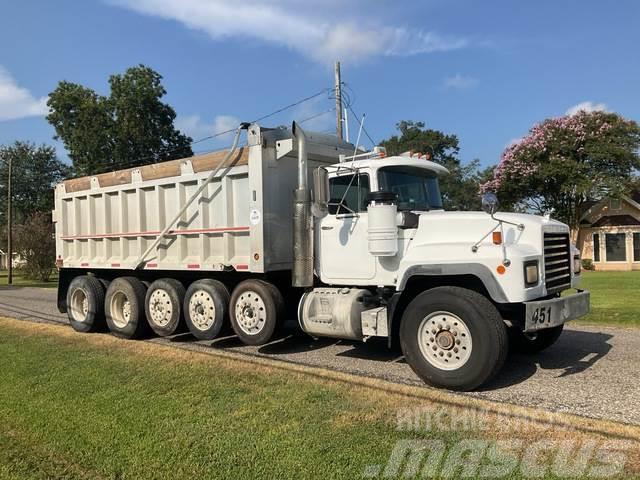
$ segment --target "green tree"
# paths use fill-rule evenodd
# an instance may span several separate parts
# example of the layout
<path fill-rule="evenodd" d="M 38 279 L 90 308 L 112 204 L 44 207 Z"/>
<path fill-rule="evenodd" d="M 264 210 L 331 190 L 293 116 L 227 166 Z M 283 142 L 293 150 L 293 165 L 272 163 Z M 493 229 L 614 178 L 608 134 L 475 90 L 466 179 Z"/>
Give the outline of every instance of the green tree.
<path fill-rule="evenodd" d="M 73 162 L 75 175 L 89 175 L 119 168 L 136 166 L 192 156 L 191 138 L 178 131 L 174 125 L 176 114 L 171 106 L 161 101 L 166 92 L 161 82 L 162 76 L 147 66 L 140 65 L 129 69 L 122 75 L 113 75 L 109 78 L 110 96 L 103 96 L 84 86 L 65 81 L 61 81 L 49 97 L 48 104 L 50 112 L 46 119 L 55 127 L 56 138 L 62 140 Z"/>
<path fill-rule="evenodd" d="M 505 150 L 500 163 L 496 168 L 494 178 L 482 186 L 483 190 L 497 192 L 504 204 L 541 214 L 553 210 L 553 216 L 568 224 L 575 234 L 579 227 L 580 218 L 589 204 L 606 196 L 618 196 L 628 193 L 636 180 L 635 174 L 640 166 L 640 126 L 635 121 L 627 120 L 614 113 L 581 111 L 576 114 L 546 120 L 532 127 L 528 135 Z"/>
<path fill-rule="evenodd" d="M 480 182 L 486 179 L 488 173 L 479 171 L 479 161 L 475 160 L 465 165 L 458 159 L 459 149 L 459 141 L 456 135 L 446 134 L 440 131 L 426 128 L 424 122 L 402 121 L 396 125 L 400 135 L 395 135 L 380 143 L 386 148 L 388 155 L 396 155 L 408 151 L 428 153 L 432 160 L 446 167 L 450 173 L 440 178 L 440 184 L 445 210 L 480 210 L 479 189 Z"/>
<path fill-rule="evenodd" d="M 8 167 L 10 159 L 12 164 L 12 204 L 15 225 L 21 223 L 36 212 L 50 212 L 53 208 L 53 195 L 52 188 L 69 174 L 69 167 L 58 159 L 54 147 L 45 145 L 37 146 L 32 143 L 19 141 L 9 146 L 0 146 L 0 213 L 3 225 L 6 220 Z"/>

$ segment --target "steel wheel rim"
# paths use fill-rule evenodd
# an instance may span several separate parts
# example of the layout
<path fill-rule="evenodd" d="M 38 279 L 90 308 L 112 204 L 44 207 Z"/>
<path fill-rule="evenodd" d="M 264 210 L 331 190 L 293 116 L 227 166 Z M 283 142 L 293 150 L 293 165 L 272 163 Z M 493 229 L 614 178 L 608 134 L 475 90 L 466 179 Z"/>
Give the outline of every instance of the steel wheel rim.
<path fill-rule="evenodd" d="M 126 294 L 121 291 L 117 291 L 112 297 L 110 303 L 110 308 L 111 318 L 116 327 L 121 328 L 125 328 L 131 320 L 131 304 Z"/>
<path fill-rule="evenodd" d="M 469 328 L 461 318 L 451 312 L 443 311 L 438 311 L 430 314 L 421 321 L 418 331 L 418 343 L 421 353 L 430 364 L 438 369 L 447 371 L 456 370 L 465 365 L 469 359 L 472 351 L 472 338 Z"/>
<path fill-rule="evenodd" d="M 154 324 L 160 327 L 166 327 L 170 322 L 174 311 L 172 302 L 168 292 L 166 290 L 158 288 L 151 293 L 149 300 L 149 305 L 150 321 Z"/>
<path fill-rule="evenodd" d="M 252 290 L 248 290 L 240 294 L 235 303 L 235 316 L 236 322 L 241 330 L 248 335 L 257 335 L 265 328 L 267 320 L 266 306 L 264 301 L 258 293 Z"/>
<path fill-rule="evenodd" d="M 71 298 L 71 303 L 70 307 L 71 311 L 71 315 L 74 320 L 82 323 L 86 321 L 88 316 L 89 307 L 89 303 L 86 291 L 82 288 L 78 288 L 73 291 Z"/>
<path fill-rule="evenodd" d="M 212 296 L 204 290 L 196 290 L 191 296 L 189 300 L 189 315 L 192 323 L 195 328 L 201 331 L 207 331 L 215 324 L 216 311 L 215 304 Z"/>

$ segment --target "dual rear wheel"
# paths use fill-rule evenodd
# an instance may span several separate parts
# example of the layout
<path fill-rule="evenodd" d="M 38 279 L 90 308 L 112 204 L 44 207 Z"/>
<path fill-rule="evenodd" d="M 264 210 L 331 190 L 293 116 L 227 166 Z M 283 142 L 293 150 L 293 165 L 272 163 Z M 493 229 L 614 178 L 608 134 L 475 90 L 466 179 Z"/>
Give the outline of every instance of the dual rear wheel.
<path fill-rule="evenodd" d="M 173 279 L 159 279 L 148 285 L 134 277 L 120 277 L 107 284 L 93 276 L 80 276 L 73 280 L 67 292 L 68 315 L 72 327 L 77 331 L 88 332 L 104 329 L 105 324 L 113 334 L 119 337 L 132 339 L 144 336 L 150 329 L 159 336 L 168 336 L 180 332 L 183 324 L 198 340 L 211 340 L 218 337 L 228 317 L 234 331 L 243 343 L 250 345 L 261 345 L 271 340 L 282 322 L 284 313 L 284 300 L 278 288 L 266 281 L 255 279 L 246 280 L 238 284 L 231 295 L 223 283 L 212 279 L 204 279 L 193 282 L 186 291 L 181 283 Z"/>

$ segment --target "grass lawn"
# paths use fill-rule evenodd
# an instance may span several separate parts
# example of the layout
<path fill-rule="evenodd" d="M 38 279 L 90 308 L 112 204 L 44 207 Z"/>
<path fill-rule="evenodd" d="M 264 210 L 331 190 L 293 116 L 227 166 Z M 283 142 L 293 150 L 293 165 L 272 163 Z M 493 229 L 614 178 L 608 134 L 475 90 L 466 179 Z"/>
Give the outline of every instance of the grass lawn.
<path fill-rule="evenodd" d="M 591 292 L 591 314 L 578 321 L 585 323 L 595 323 L 599 324 L 606 323 L 637 327 L 640 326 L 640 271 L 626 272 L 595 272 L 585 271 L 583 275 L 581 287 Z"/>
<path fill-rule="evenodd" d="M 0 478 L 299 478 L 361 478 L 365 472 L 374 473 L 368 466 L 383 465 L 376 475 L 380 479 L 398 441 L 442 441 L 449 455 L 461 439 L 500 439 L 496 428 L 420 428 L 408 431 L 396 427 L 399 410 L 426 408 L 425 400 L 268 367 L 140 342 L 118 340 L 108 335 L 75 334 L 70 328 L 0 319 L 0 420 Z M 543 429 L 537 424 L 520 422 L 505 434 L 509 440 L 526 432 L 523 443 L 546 442 L 553 438 L 594 438 L 592 433 Z M 469 460 L 455 462 L 447 478 L 457 478 Z M 445 407 L 445 418 L 453 418 L 457 410 Z M 522 478 L 521 472 L 516 470 L 508 478 Z M 499 449 L 499 458 L 510 455 Z M 506 425 L 503 417 L 495 425 Z M 398 473 L 406 473 L 404 463 Z"/>
<path fill-rule="evenodd" d="M 44 282 L 36 280 L 26 279 L 23 275 L 19 270 L 14 270 L 13 275 L 13 285 L 17 286 L 30 287 L 53 288 L 57 288 L 57 284 L 58 278 L 57 272 L 54 272 L 51 276 L 48 282 Z M 7 282 L 8 274 L 7 270 L 0 270 L 0 289 L 8 284 Z"/>

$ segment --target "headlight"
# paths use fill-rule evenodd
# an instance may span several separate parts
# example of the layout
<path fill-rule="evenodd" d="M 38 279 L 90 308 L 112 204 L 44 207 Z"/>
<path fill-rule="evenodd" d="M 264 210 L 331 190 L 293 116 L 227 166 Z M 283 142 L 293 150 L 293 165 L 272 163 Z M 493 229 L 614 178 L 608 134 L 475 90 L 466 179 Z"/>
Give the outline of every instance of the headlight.
<path fill-rule="evenodd" d="M 531 287 L 537 285 L 539 280 L 539 266 L 537 260 L 531 260 L 533 261 L 528 261 L 524 263 L 524 278 L 526 287 Z"/>
<path fill-rule="evenodd" d="M 579 255 L 575 255 L 574 258 L 574 267 L 573 272 L 574 270 L 574 275 L 579 275 L 581 271 L 581 259 Z"/>

